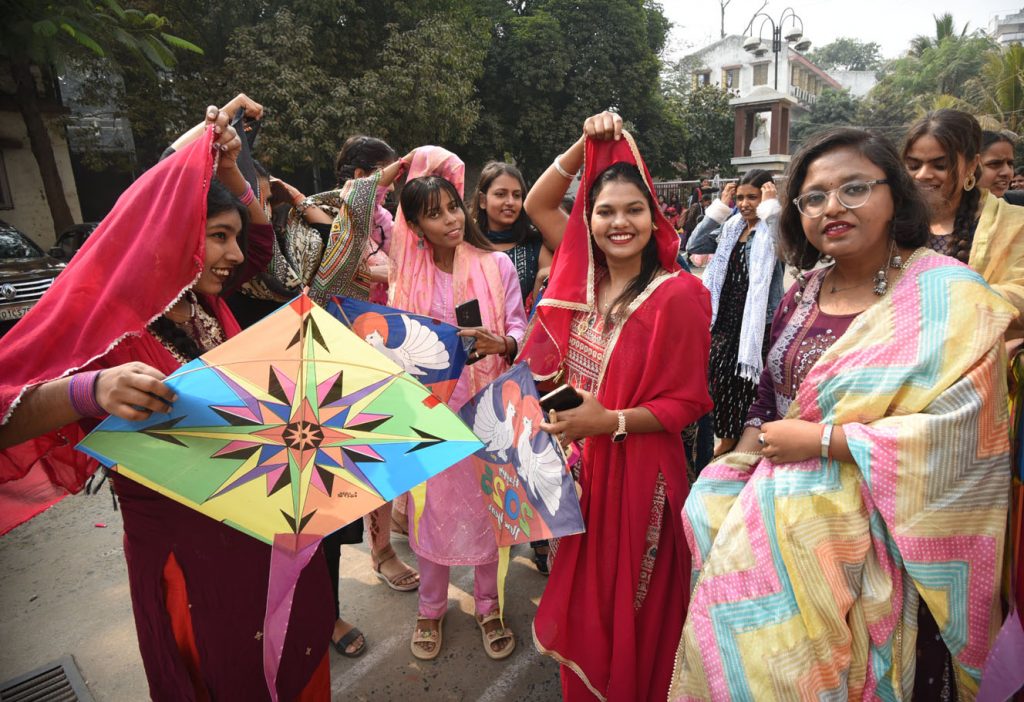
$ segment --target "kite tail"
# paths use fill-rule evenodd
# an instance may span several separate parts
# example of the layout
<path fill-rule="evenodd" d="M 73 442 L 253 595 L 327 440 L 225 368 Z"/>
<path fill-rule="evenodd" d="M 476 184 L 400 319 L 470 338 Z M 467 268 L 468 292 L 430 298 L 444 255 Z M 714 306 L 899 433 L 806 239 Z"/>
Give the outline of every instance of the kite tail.
<path fill-rule="evenodd" d="M 275 534 L 272 550 L 267 600 L 264 622 L 263 652 L 264 675 L 272 702 L 278 702 L 276 679 L 280 666 L 296 587 L 300 574 L 317 550 L 322 537 L 318 535 L 286 534 Z"/>

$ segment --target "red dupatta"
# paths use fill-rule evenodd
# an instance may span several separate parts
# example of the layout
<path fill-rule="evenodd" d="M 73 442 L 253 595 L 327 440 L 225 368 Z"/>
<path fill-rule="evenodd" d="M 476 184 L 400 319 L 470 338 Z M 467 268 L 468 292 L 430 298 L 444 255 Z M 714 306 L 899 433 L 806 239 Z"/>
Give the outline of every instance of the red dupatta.
<path fill-rule="evenodd" d="M 709 348 L 710 299 L 697 277 L 681 272 L 676 262 L 678 237 L 663 214 L 656 209 L 654 234 L 664 270 L 629 307 L 610 333 L 598 378 L 597 399 L 609 409 L 645 407 L 659 420 L 665 431 L 630 435 L 622 444 L 613 444 L 608 436 L 591 436 L 585 443 L 581 481 L 583 492 L 581 500 L 587 533 L 562 539 L 534 624 L 534 637 L 539 649 L 569 667 L 598 698 L 613 700 L 663 699 L 666 695 L 688 600 L 690 560 L 682 530 L 681 509 L 689 488 L 680 431 L 711 409 L 706 380 Z M 552 378 L 560 372 L 566 354 L 574 312 L 595 309 L 595 266 L 600 264 L 585 217 L 590 188 L 600 174 L 613 163 L 625 162 L 637 165 L 653 195 L 653 182 L 628 132 L 619 142 L 587 140 L 583 181 L 562 242 L 554 258 L 549 286 L 529 331 L 519 360 L 526 360 L 537 378 Z M 664 477 L 665 503 L 657 561 L 646 590 L 638 595 L 647 535 L 659 474 Z"/>
<path fill-rule="evenodd" d="M 204 258 L 207 195 L 214 168 L 211 126 L 201 138 L 144 173 L 119 199 L 115 206 L 37 304 L 6 335 L 0 348 L 0 424 L 9 420 L 27 390 L 92 365 L 105 368 L 107 355 L 128 338 L 144 336 L 146 326 L 173 305 L 201 274 Z M 42 510 L 69 492 L 77 492 L 97 466 L 96 462 L 74 451 L 71 439 L 83 433 L 77 425 L 0 452 L 0 484 L 19 481 L 5 486 L 5 493 L 18 499 L 2 522 L 0 534 Z M 222 299 L 201 295 L 203 303 L 219 319 L 227 335 L 238 333 L 237 325 Z M 171 372 L 178 365 L 168 353 L 164 359 L 157 349 L 152 356 L 162 371 Z"/>

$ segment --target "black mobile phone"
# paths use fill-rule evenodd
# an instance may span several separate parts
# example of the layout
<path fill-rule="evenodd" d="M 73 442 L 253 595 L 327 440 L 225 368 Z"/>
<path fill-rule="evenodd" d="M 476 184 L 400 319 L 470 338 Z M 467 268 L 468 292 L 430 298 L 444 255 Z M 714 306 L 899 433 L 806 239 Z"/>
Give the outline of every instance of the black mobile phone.
<path fill-rule="evenodd" d="M 583 403 L 583 399 L 571 385 L 564 384 L 540 398 L 539 402 L 541 407 L 546 414 L 553 410 L 557 412 L 564 411 L 578 407 Z"/>
<path fill-rule="evenodd" d="M 467 328 L 468 327 L 476 328 L 482 326 L 482 320 L 479 303 L 478 299 L 473 299 L 459 305 L 455 308 L 456 320 L 459 327 Z M 475 351 L 476 339 L 472 337 L 462 337 L 462 342 L 468 357 L 466 364 L 471 365 L 482 358 L 475 356 Z"/>

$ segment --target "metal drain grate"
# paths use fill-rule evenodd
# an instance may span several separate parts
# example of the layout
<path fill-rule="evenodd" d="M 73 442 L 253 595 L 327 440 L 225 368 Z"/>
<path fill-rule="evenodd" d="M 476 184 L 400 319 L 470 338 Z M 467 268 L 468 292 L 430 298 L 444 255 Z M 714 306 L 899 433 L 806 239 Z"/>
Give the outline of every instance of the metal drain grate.
<path fill-rule="evenodd" d="M 0 702 L 94 702 L 72 656 L 65 657 L 30 672 L 0 683 Z"/>

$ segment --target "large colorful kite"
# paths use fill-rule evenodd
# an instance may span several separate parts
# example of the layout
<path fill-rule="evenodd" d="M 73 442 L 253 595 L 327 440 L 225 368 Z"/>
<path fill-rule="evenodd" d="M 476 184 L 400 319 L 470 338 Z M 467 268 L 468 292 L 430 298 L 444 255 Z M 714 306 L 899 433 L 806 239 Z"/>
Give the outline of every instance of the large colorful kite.
<path fill-rule="evenodd" d="M 272 696 L 295 583 L 322 538 L 473 453 L 482 444 L 436 396 L 391 359 L 374 350 L 303 294 L 265 319 L 178 370 L 164 381 L 179 395 L 171 414 L 156 414 L 141 423 L 109 417 L 79 444 L 79 448 L 134 480 L 273 546 L 264 643 L 265 671 Z"/>

